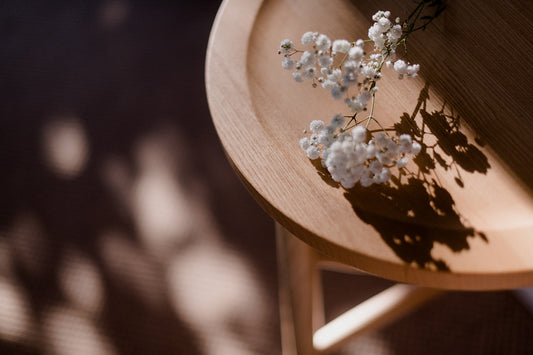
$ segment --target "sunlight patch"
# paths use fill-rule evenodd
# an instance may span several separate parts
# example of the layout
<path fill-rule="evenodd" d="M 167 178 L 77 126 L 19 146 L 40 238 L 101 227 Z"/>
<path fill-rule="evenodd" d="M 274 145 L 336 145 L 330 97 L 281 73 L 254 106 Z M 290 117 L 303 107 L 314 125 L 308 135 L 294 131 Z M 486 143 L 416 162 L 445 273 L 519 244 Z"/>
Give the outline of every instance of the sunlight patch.
<path fill-rule="evenodd" d="M 16 341 L 27 340 L 26 338 L 31 332 L 32 323 L 30 311 L 31 311 L 30 306 L 25 296 L 17 286 L 6 280 L 0 278 L 0 338 L 10 341 Z"/>
<path fill-rule="evenodd" d="M 83 127 L 77 117 L 54 117 L 47 120 L 43 130 L 43 141 L 44 160 L 48 168 L 60 176 L 68 179 L 76 177 L 82 172 L 86 165 L 88 158 L 89 144 Z"/>

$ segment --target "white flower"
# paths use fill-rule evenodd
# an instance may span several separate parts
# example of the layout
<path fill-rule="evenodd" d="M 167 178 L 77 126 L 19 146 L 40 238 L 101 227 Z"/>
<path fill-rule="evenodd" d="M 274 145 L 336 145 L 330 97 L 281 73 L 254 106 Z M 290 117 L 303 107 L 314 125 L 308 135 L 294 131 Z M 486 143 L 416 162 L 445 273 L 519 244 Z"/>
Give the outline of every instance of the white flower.
<path fill-rule="evenodd" d="M 353 60 L 349 60 L 344 63 L 343 68 L 346 72 L 358 72 L 360 69 L 360 64 L 357 62 Z"/>
<path fill-rule="evenodd" d="M 329 68 L 322 67 L 320 70 L 323 75 L 327 76 L 331 74 L 332 72 L 333 74 L 333 69 Z"/>
<path fill-rule="evenodd" d="M 420 66 L 417 64 L 412 64 L 414 65 L 409 65 L 407 68 L 407 74 L 412 77 L 415 77 L 417 74 L 419 70 Z"/>
<path fill-rule="evenodd" d="M 375 183 L 380 184 L 387 182 L 390 178 L 391 176 L 391 172 L 389 168 L 385 167 L 384 166 L 381 170 L 381 171 L 374 175 L 373 179 Z"/>
<path fill-rule="evenodd" d="M 309 51 L 305 51 L 302 55 L 300 61 L 303 65 L 307 66 L 314 65 L 315 63 L 315 55 L 313 52 Z"/>
<path fill-rule="evenodd" d="M 363 187 L 367 187 L 372 185 L 373 184 L 372 175 L 371 171 L 369 169 L 365 169 L 361 177 L 360 182 Z"/>
<path fill-rule="evenodd" d="M 372 159 L 376 158 L 377 149 L 373 143 L 374 142 L 369 142 L 366 148 L 366 159 Z"/>
<path fill-rule="evenodd" d="M 331 45 L 331 40 L 325 35 L 324 34 L 320 34 L 317 38 L 315 42 L 317 46 L 318 49 L 321 50 L 325 51 L 329 50 L 329 49 Z"/>
<path fill-rule="evenodd" d="M 414 156 L 415 156 L 421 151 L 422 147 L 418 142 L 413 142 L 410 154 Z"/>
<path fill-rule="evenodd" d="M 385 148 L 387 145 L 388 141 L 387 136 L 383 133 L 379 133 L 375 136 L 374 140 L 375 144 L 380 148 Z"/>
<path fill-rule="evenodd" d="M 381 27 L 378 23 L 374 23 L 373 26 L 370 27 L 368 31 L 368 37 L 373 41 L 376 48 L 379 49 L 383 49 L 385 45 L 386 40 L 386 36 L 384 35 Z"/>
<path fill-rule="evenodd" d="M 404 144 L 411 144 L 412 142 L 412 137 L 408 134 L 403 134 L 398 137 L 398 142 L 403 145 Z"/>
<path fill-rule="evenodd" d="M 394 63 L 394 70 L 400 75 L 406 75 L 407 73 L 407 65 L 402 59 L 398 60 Z"/>
<path fill-rule="evenodd" d="M 376 48 L 380 50 L 384 48 L 385 46 L 386 40 L 386 36 L 382 35 L 379 36 L 373 39 L 374 43 L 374 44 Z"/>
<path fill-rule="evenodd" d="M 281 42 L 280 47 L 280 52 L 284 54 L 287 54 L 294 50 L 294 46 L 293 42 L 289 39 L 285 39 Z"/>
<path fill-rule="evenodd" d="M 325 162 L 328 156 L 328 149 L 323 149 L 321 153 L 322 161 L 321 160 L 321 164 L 323 167 L 327 167 L 326 166 Z"/>
<path fill-rule="evenodd" d="M 389 12 L 391 11 L 382 11 L 380 10 L 375 13 L 372 18 L 374 22 L 375 21 L 379 21 L 379 20 L 384 17 L 389 18 L 391 13 Z"/>
<path fill-rule="evenodd" d="M 400 25 L 394 25 L 388 33 L 387 35 L 390 41 L 396 43 L 401 37 L 402 33 L 402 29 Z"/>
<path fill-rule="evenodd" d="M 330 90 L 334 88 L 338 85 L 336 81 L 332 81 L 328 79 L 328 80 L 323 81 L 322 86 L 323 88 L 328 89 Z"/>
<path fill-rule="evenodd" d="M 379 28 L 382 33 L 383 33 L 389 30 L 391 26 L 391 23 L 389 19 L 385 17 L 381 17 L 377 22 Z"/>
<path fill-rule="evenodd" d="M 295 81 L 297 82 L 301 82 L 303 81 L 302 74 L 300 72 L 296 71 L 295 70 L 292 74 Z"/>
<path fill-rule="evenodd" d="M 358 84 L 357 78 L 357 74 L 352 72 L 348 72 L 344 74 L 341 81 L 342 85 L 346 87 L 350 87 L 354 86 Z"/>
<path fill-rule="evenodd" d="M 318 35 L 318 33 L 316 32 L 307 32 L 305 33 L 304 33 L 301 39 L 302 44 L 307 45 L 309 45 L 313 43 L 316 39 Z"/>
<path fill-rule="evenodd" d="M 331 90 L 331 94 L 334 99 L 337 100 L 341 100 L 344 95 L 346 91 L 346 89 L 345 87 L 338 84 L 336 84 Z"/>
<path fill-rule="evenodd" d="M 398 139 L 399 147 L 399 152 L 402 153 L 408 153 L 411 151 L 412 147 L 412 138 L 410 135 L 406 134 L 401 134 Z"/>
<path fill-rule="evenodd" d="M 302 149 L 307 150 L 307 149 L 310 145 L 310 142 L 308 138 L 307 137 L 303 137 L 305 138 L 300 139 L 299 143 Z"/>
<path fill-rule="evenodd" d="M 383 168 L 383 167 L 382 163 L 377 160 L 373 160 L 369 165 L 368 167 L 370 171 L 374 174 L 377 174 L 381 172 Z"/>
<path fill-rule="evenodd" d="M 294 68 L 295 64 L 294 60 L 293 60 L 289 57 L 284 57 L 284 59 L 282 61 L 282 67 L 285 69 L 289 70 Z"/>
<path fill-rule="evenodd" d="M 330 125 L 335 128 L 341 127 L 344 124 L 345 120 L 344 116 L 343 116 L 339 114 L 335 114 L 332 118 L 330 122 Z"/>
<path fill-rule="evenodd" d="M 347 53 L 350 50 L 351 46 L 350 42 L 349 42 L 346 40 L 336 40 L 333 42 L 332 49 L 335 52 L 343 53 Z"/>
<path fill-rule="evenodd" d="M 371 96 L 370 92 L 366 91 L 354 98 L 349 98 L 345 99 L 345 104 L 350 108 L 352 112 L 357 113 L 363 111 L 366 107 Z"/>
<path fill-rule="evenodd" d="M 351 134 L 344 133 L 339 136 L 328 148 L 323 150 L 322 158 L 323 156 L 322 165 L 327 169 L 334 181 L 339 182 L 344 188 L 349 189 L 359 182 L 363 186 L 367 186 L 384 183 L 390 180 L 392 173 L 389 166 L 393 166 L 389 162 L 402 166 L 408 159 L 398 158 L 393 155 L 398 152 L 392 147 L 397 144 L 390 138 L 383 134 L 376 137 L 378 141 L 386 147 L 392 148 L 388 151 L 384 150 L 378 152 L 386 159 L 380 160 L 375 153 L 376 151 L 373 140 L 366 144 L 366 129 L 360 126 L 356 126 Z"/>
<path fill-rule="evenodd" d="M 394 64 L 394 70 L 398 73 L 399 77 L 399 78 L 403 78 L 403 76 L 407 76 L 412 78 L 416 77 L 419 70 L 420 66 L 417 64 L 408 65 L 407 63 L 400 59 L 401 60 L 397 60 Z"/>
<path fill-rule="evenodd" d="M 325 55 L 323 55 L 318 58 L 318 64 L 322 67 L 330 67 L 333 63 L 333 59 L 331 56 Z"/>
<path fill-rule="evenodd" d="M 310 128 L 311 132 L 316 133 L 320 132 L 325 126 L 324 122 L 321 120 L 313 120 L 310 124 Z"/>
<path fill-rule="evenodd" d="M 350 59 L 356 61 L 360 61 L 362 58 L 364 54 L 364 49 L 358 46 L 355 46 L 351 48 L 348 53 Z"/>
<path fill-rule="evenodd" d="M 365 64 L 360 70 L 360 74 L 365 77 L 370 79 L 374 79 L 374 78 L 377 74 L 377 70 L 373 65 L 369 64 Z"/>
<path fill-rule="evenodd" d="M 366 141 L 367 133 L 367 129 L 361 126 L 356 126 L 351 132 L 354 142 L 358 144 L 360 143 L 364 143 Z"/>
<path fill-rule="evenodd" d="M 335 82 L 339 81 L 342 75 L 342 71 L 339 69 L 333 69 L 329 75 L 327 75 L 328 80 Z"/>
<path fill-rule="evenodd" d="M 306 68 L 305 69 L 302 75 L 305 79 L 312 80 L 316 75 L 316 71 L 315 67 L 311 66 L 310 66 Z"/>
<path fill-rule="evenodd" d="M 319 149 L 315 146 L 311 145 L 306 149 L 306 153 L 309 159 L 314 160 L 320 157 L 320 153 Z"/>
<path fill-rule="evenodd" d="M 322 131 L 318 136 L 318 142 L 326 147 L 328 147 L 334 142 L 334 138 L 333 135 L 325 131 Z"/>
<path fill-rule="evenodd" d="M 371 61 L 375 62 L 376 65 L 378 65 L 382 57 L 382 54 L 380 53 L 375 53 L 370 56 Z"/>
<path fill-rule="evenodd" d="M 368 33 L 368 37 L 374 41 L 375 41 L 375 38 L 381 37 L 382 33 L 381 29 L 377 23 L 375 23 L 369 28 Z"/>
<path fill-rule="evenodd" d="M 402 168 L 406 166 L 408 164 L 409 160 L 407 157 L 404 157 L 396 161 L 396 167 L 398 168 Z"/>

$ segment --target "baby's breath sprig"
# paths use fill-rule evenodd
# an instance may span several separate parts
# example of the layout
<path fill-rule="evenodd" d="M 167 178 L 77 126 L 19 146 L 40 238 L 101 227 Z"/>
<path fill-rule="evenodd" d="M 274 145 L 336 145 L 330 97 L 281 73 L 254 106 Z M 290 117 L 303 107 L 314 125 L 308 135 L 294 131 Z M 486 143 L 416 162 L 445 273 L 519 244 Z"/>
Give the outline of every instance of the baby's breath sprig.
<path fill-rule="evenodd" d="M 390 136 L 391 129 L 385 129 L 374 116 L 375 97 L 384 67 L 391 68 L 395 71 L 399 79 L 416 77 L 420 68 L 419 64 L 411 64 L 406 57 L 408 37 L 414 32 L 425 29 L 444 9 L 443 0 L 421 0 L 409 16 L 402 23 L 399 17 L 392 21 L 390 11 L 379 11 L 371 17 L 374 22 L 368 31 L 368 39 L 351 42 L 344 39 L 331 40 L 327 35 L 312 31 L 304 33 L 300 40 L 302 44 L 312 48 L 304 49 L 297 49 L 292 40 L 286 39 L 281 42 L 278 54 L 283 54 L 282 67 L 291 71 L 295 82 L 311 81 L 313 87 L 320 86 L 329 91 L 334 100 L 342 100 L 353 114 L 345 116 L 336 113 L 328 126 L 322 120 L 313 120 L 310 125 L 311 136 L 300 139 L 300 144 L 311 160 L 322 158 L 322 165 L 327 168 L 333 179 L 346 188 L 352 188 L 358 181 L 363 186 L 387 182 L 391 176 L 391 168 L 403 169 L 408 163 L 410 159 L 421 151 L 421 145 L 406 134 L 395 137 Z M 371 121 L 379 126 L 380 132 L 373 137 L 368 128 Z M 370 112 L 365 118 L 357 120 L 357 115 L 366 110 L 370 101 Z M 366 43 L 373 43 L 373 51 L 369 56 L 364 48 Z M 431 15 L 425 15 L 427 9 L 435 9 Z M 403 49 L 403 56 L 397 55 L 400 45 Z M 295 59 L 295 54 L 300 54 L 299 59 Z"/>

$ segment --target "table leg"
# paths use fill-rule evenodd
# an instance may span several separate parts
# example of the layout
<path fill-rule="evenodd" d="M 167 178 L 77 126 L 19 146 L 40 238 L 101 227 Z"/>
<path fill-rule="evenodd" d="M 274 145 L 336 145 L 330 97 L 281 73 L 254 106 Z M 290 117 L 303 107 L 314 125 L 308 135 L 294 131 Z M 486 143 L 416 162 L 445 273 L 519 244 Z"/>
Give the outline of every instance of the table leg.
<path fill-rule="evenodd" d="M 368 299 L 326 324 L 324 317 L 324 309 L 320 273 L 320 268 L 325 260 L 315 250 L 290 233 L 280 225 L 276 224 L 277 251 L 278 255 L 280 311 L 282 346 L 283 355 L 317 355 L 327 353 L 337 348 L 354 336 L 359 335 L 368 330 L 379 328 L 410 312 L 429 300 L 443 293 L 440 291 L 411 285 L 397 284 Z M 326 267 L 331 268 L 332 262 L 326 259 Z"/>
<path fill-rule="evenodd" d="M 321 287 L 320 276 L 317 266 L 319 258 L 316 251 L 291 234 L 280 225 L 276 224 L 277 251 L 278 255 L 279 285 L 280 309 L 282 348 L 284 355 L 316 354 L 313 345 L 313 334 L 324 322 L 324 316 Z"/>

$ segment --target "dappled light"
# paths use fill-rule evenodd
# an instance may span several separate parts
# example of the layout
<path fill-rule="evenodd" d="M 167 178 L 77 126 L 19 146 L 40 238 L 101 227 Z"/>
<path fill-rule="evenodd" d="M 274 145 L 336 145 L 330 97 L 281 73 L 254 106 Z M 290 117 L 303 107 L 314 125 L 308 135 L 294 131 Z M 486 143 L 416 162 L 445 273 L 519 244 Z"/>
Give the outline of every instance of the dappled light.
<path fill-rule="evenodd" d="M 212 127 L 204 93 L 203 64 L 205 45 L 219 1 L 157 3 L 121 0 L 100 0 L 92 2 L 6 3 L 1 12 L 5 55 L 0 58 L 3 128 L 0 137 L 4 145 L 0 151 L 3 173 L 0 177 L 0 329 L 0 353 L 95 354 L 230 354 L 278 353 L 279 340 L 275 277 L 272 272 L 275 261 L 271 222 L 241 186 L 227 162 Z M 261 251 L 261 257 L 249 255 L 248 250 Z M 236 218 L 245 218 L 248 224 L 234 223 Z"/>
<path fill-rule="evenodd" d="M 175 154 L 179 155 L 179 146 L 171 140 L 172 136 L 164 135 L 149 136 L 137 145 L 137 156 L 139 171 L 131 191 L 133 211 L 140 236 L 146 247 L 160 255 L 169 250 L 168 248 L 178 244 L 188 237 L 193 229 L 194 219 L 191 213 L 191 204 L 195 204 L 195 200 L 188 197 L 183 187 L 178 184 L 178 177 L 176 172 Z"/>
<path fill-rule="evenodd" d="M 33 320 L 31 315 L 28 301 L 23 291 L 20 287 L 8 280 L 0 278 L 0 328 L 0 338 L 12 341 L 21 341 L 23 342 L 32 341 L 31 337 L 33 334 Z"/>
<path fill-rule="evenodd" d="M 42 224 L 37 220 L 36 216 L 29 214 L 21 214 L 14 219 L 12 224 L 6 232 L 11 247 L 11 251 L 13 255 L 22 269 L 32 275 L 37 276 L 41 275 L 46 269 L 50 257 L 47 243 Z"/>
<path fill-rule="evenodd" d="M 249 346 L 257 346 L 264 342 L 260 335 L 253 331 L 255 325 L 267 322 L 267 316 L 265 312 L 269 305 L 264 298 L 262 288 L 246 260 L 215 241 L 208 244 L 199 244 L 191 247 L 189 251 L 176 257 L 169 266 L 167 277 L 173 305 L 177 313 L 189 324 L 195 329 L 205 334 L 204 345 L 208 353 L 251 353 L 256 353 Z"/>
<path fill-rule="evenodd" d="M 65 117 L 55 117 L 47 118 L 46 123 L 43 129 L 43 150 L 45 162 L 51 171 L 64 178 L 73 178 L 80 174 L 84 168 L 87 162 L 89 151 L 89 147 L 86 135 L 79 119 L 67 116 Z"/>
<path fill-rule="evenodd" d="M 159 309 L 164 302 L 165 292 L 165 287 L 161 273 L 155 260 L 152 260 L 140 246 L 130 241 L 125 234 L 115 231 L 108 231 L 101 235 L 99 248 L 104 265 L 113 283 L 123 289 L 128 293 L 135 294 L 145 306 L 155 309 Z"/>
<path fill-rule="evenodd" d="M 360 337 L 357 342 L 351 342 L 341 351 L 339 355 L 360 354 L 365 354 L 371 353 L 374 355 L 392 355 L 397 353 L 391 346 L 382 334 L 376 333 L 372 333 L 368 334 L 365 334 Z"/>
<path fill-rule="evenodd" d="M 126 20 L 129 10 L 129 5 L 127 0 L 107 0 L 101 5 L 100 14 L 100 21 L 103 28 L 108 29 L 112 29 L 119 26 Z"/>
<path fill-rule="evenodd" d="M 100 272 L 94 262 L 76 250 L 67 251 L 59 270 L 59 281 L 61 289 L 70 303 L 80 310 L 82 310 L 90 314 L 100 314 L 105 301 L 104 285 Z"/>
<path fill-rule="evenodd" d="M 106 355 L 112 355 L 116 353 L 109 341 L 104 335 L 100 333 L 95 325 L 84 313 L 67 307 L 52 307 L 46 311 L 43 322 L 45 338 L 45 348 L 50 353 L 60 355 L 83 354 Z"/>

